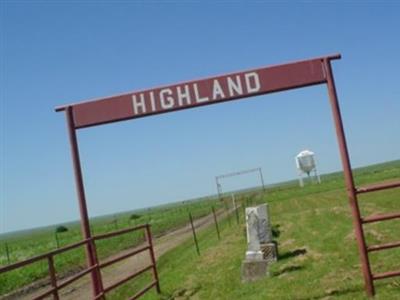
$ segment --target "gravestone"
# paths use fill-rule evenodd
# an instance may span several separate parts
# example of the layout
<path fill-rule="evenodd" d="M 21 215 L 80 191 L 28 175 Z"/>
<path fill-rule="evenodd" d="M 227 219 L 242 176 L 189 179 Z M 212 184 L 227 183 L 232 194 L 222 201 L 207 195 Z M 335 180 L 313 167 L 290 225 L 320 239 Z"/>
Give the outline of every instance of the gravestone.
<path fill-rule="evenodd" d="M 250 207 L 246 208 L 246 221 L 247 243 L 247 249 L 245 259 L 242 264 L 242 281 L 253 281 L 263 277 L 267 274 L 267 266 L 269 262 L 276 261 L 277 257 L 276 245 L 273 241 L 267 203 L 256 207 Z"/>
<path fill-rule="evenodd" d="M 263 258 L 269 262 L 273 262 L 277 261 L 278 254 L 277 251 L 277 244 L 273 241 L 272 230 L 269 213 L 268 206 L 267 204 L 264 204 L 256 207 L 259 220 L 259 226 L 258 231 L 259 229 L 258 236 L 259 234 L 260 247 L 263 254 Z"/>
<path fill-rule="evenodd" d="M 262 259 L 263 255 L 261 251 L 259 233 L 259 218 L 256 207 L 246 208 L 246 220 L 247 240 L 247 244 L 246 259 Z"/>

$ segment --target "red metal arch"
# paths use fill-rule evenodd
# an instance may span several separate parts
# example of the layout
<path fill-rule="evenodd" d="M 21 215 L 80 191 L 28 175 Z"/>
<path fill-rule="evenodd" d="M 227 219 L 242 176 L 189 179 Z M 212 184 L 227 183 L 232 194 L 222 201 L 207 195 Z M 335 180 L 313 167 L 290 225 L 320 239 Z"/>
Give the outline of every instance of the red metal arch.
<path fill-rule="evenodd" d="M 67 120 L 78 197 L 80 209 L 82 232 L 85 239 L 91 238 L 77 139 L 76 134 L 77 129 L 164 113 L 206 105 L 214 104 L 259 95 L 321 84 L 327 85 L 345 179 L 347 192 L 353 216 L 353 222 L 358 245 L 367 294 L 371 296 L 375 294 L 373 280 L 400 275 L 400 271 L 389 272 L 380 274 L 372 274 L 369 261 L 368 252 L 391 248 L 400 246 L 400 242 L 366 247 L 362 224 L 366 223 L 391 219 L 400 217 L 400 213 L 365 217 L 361 217 L 356 194 L 388 188 L 399 187 L 400 182 L 362 188 L 355 187 L 337 95 L 331 64 L 332 60 L 341 59 L 340 53 L 316 58 L 223 75 L 140 91 L 127 93 L 110 97 L 57 107 L 55 111 L 65 111 Z M 97 272 L 92 271 L 92 282 L 94 299 L 103 292 Z M 87 244 L 86 253 L 89 267 L 95 266 L 96 254 L 91 244 Z"/>

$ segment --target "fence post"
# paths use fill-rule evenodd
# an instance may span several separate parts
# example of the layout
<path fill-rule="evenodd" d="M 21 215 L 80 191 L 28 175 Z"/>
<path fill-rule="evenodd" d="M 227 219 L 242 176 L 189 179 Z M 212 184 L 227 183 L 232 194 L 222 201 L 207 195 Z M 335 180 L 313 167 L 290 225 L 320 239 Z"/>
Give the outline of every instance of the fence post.
<path fill-rule="evenodd" d="M 54 264 L 53 256 L 49 254 L 48 259 L 48 267 L 49 271 L 50 279 L 51 284 L 54 289 L 53 293 L 53 299 L 55 300 L 59 300 L 58 289 L 56 275 Z"/>
<path fill-rule="evenodd" d="M 238 206 L 237 208 L 236 204 L 235 202 L 235 207 L 234 207 L 236 215 L 237 226 L 238 224 L 239 226 L 239 215 Z"/>
<path fill-rule="evenodd" d="M 217 218 L 214 207 L 212 205 L 212 212 L 214 217 L 215 227 L 216 225 L 216 230 L 218 238 L 219 241 L 220 239 L 220 235 L 218 223 Z"/>
<path fill-rule="evenodd" d="M 239 226 L 239 218 L 236 202 L 235 195 L 233 194 L 231 194 L 233 205 L 236 215 L 237 226 L 238 224 Z"/>
<path fill-rule="evenodd" d="M 88 242 L 93 250 L 93 256 L 95 264 L 95 272 L 98 277 L 98 284 L 99 290 L 97 296 L 99 295 L 103 295 L 97 299 L 104 300 L 105 300 L 104 293 L 104 289 L 102 276 L 100 267 L 99 266 L 99 262 L 97 254 L 97 249 L 95 241 L 95 237 L 90 237 L 88 241 Z"/>
<path fill-rule="evenodd" d="M 229 226 L 233 226 L 231 224 L 231 217 L 229 212 L 229 208 L 225 200 L 224 203 L 224 204 L 228 220 Z"/>
<path fill-rule="evenodd" d="M 153 267 L 152 266 L 153 271 L 153 275 L 155 282 L 156 280 L 156 285 L 157 293 L 160 294 L 161 292 L 158 274 L 156 266 L 156 262 L 153 245 L 152 240 L 152 236 L 149 224 L 146 224 L 145 233 L 147 241 L 149 245 L 150 255 Z"/>
<path fill-rule="evenodd" d="M 194 241 L 195 243 L 197 253 L 200 257 L 200 252 L 197 239 L 195 229 L 193 223 L 193 219 L 191 214 L 189 211 L 189 217 L 192 229 Z"/>
<path fill-rule="evenodd" d="M 55 231 L 55 234 L 56 246 L 58 250 L 60 248 L 58 236 L 57 231 Z"/>
<path fill-rule="evenodd" d="M 6 241 L 5 246 L 6 253 L 8 264 L 10 264 L 10 256 L 8 244 Z"/>
<path fill-rule="evenodd" d="M 114 225 L 116 230 L 118 230 L 118 221 L 116 217 L 114 215 Z"/>

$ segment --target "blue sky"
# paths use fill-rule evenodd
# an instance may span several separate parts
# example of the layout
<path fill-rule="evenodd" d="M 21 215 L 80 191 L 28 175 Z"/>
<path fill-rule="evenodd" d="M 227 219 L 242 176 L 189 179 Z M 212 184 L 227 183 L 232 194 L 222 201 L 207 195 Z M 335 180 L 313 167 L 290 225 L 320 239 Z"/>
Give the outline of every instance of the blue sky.
<path fill-rule="evenodd" d="M 267 65 L 341 52 L 343 59 L 333 63 L 339 98 L 353 166 L 361 166 L 400 158 L 400 38 L 400 5 L 393 2 L 336 4 L 258 2 L 184 3 L 179 1 L 157 2 L 90 2 L 2 1 L 1 6 L 1 160 L 0 233 L 78 219 L 79 215 L 64 115 L 53 110 L 57 105 Z M 215 175 L 262 166 L 266 184 L 296 177 L 294 157 L 299 151 L 308 148 L 316 152 L 321 173 L 336 171 L 341 168 L 332 119 L 325 85 L 262 96 L 189 110 L 80 130 L 78 134 L 90 216 L 96 216 L 216 193 Z M 243 188 L 258 184 L 257 174 L 249 174 L 223 181 L 224 190 Z"/>

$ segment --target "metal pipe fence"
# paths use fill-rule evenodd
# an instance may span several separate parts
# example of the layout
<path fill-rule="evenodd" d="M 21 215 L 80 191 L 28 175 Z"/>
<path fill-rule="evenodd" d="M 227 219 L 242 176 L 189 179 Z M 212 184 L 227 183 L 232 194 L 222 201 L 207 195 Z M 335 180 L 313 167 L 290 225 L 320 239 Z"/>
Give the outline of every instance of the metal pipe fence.
<path fill-rule="evenodd" d="M 32 298 L 35 300 L 44 299 L 50 296 L 55 300 L 60 299 L 60 290 L 86 275 L 95 275 L 99 280 L 98 285 L 101 289 L 92 299 L 106 299 L 106 294 L 130 280 L 138 276 L 147 271 L 152 270 L 153 276 L 153 281 L 130 299 L 136 299 L 143 295 L 154 286 L 159 294 L 161 292 L 153 247 L 151 230 L 149 224 L 145 224 L 136 227 L 120 230 L 95 236 L 32 258 L 2 267 L 0 267 L 0 274 L 12 271 L 32 264 L 40 261 L 47 260 L 48 266 L 48 272 L 51 288 L 39 295 Z M 136 231 L 144 229 L 146 238 L 146 245 L 107 261 L 100 263 L 97 259 L 96 241 L 106 239 Z M 54 262 L 55 256 L 83 246 L 91 247 L 94 251 L 95 264 L 85 269 L 62 281 L 57 280 L 57 274 Z M 145 251 L 149 251 L 151 260 L 150 265 L 130 275 L 125 278 L 114 283 L 107 287 L 103 287 L 101 269 Z"/>

